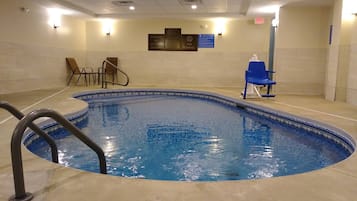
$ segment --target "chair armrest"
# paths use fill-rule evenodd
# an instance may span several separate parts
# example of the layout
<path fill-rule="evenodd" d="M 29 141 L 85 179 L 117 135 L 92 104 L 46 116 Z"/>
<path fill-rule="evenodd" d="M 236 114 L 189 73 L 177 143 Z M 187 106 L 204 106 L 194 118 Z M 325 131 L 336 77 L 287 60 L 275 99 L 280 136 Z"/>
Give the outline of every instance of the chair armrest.
<path fill-rule="evenodd" d="M 267 73 L 277 73 L 274 71 L 266 70 Z"/>

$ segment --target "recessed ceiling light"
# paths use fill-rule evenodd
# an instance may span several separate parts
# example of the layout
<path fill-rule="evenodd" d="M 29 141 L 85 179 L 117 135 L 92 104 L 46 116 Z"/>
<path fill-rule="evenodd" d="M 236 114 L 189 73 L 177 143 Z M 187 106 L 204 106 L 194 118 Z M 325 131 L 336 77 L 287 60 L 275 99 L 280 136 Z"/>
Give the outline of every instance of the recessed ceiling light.
<path fill-rule="evenodd" d="M 131 10 L 135 10 L 135 6 L 129 6 L 130 11 Z"/>
<path fill-rule="evenodd" d="M 197 9 L 197 5 L 196 4 L 192 4 L 194 5 L 191 5 L 191 7 L 193 10 Z"/>

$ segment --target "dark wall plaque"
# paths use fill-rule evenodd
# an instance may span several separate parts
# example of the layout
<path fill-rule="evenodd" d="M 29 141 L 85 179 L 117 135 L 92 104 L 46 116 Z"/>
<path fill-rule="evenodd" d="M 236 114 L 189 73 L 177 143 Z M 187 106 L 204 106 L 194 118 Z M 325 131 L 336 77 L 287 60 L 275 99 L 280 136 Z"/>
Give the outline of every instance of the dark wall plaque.
<path fill-rule="evenodd" d="M 185 34 L 183 35 L 182 36 L 182 44 L 181 42 L 182 46 L 181 49 L 184 51 L 197 51 L 198 45 L 198 35 L 194 34 Z"/>
<path fill-rule="evenodd" d="M 149 34 L 148 37 L 148 46 L 149 50 L 165 50 L 165 35 L 161 34 Z"/>
<path fill-rule="evenodd" d="M 148 37 L 148 50 L 152 50 L 173 51 L 197 51 L 198 47 L 198 35 L 196 34 L 185 34 L 181 35 L 181 29 L 177 28 L 166 28 L 165 30 L 165 34 L 149 34 Z"/>

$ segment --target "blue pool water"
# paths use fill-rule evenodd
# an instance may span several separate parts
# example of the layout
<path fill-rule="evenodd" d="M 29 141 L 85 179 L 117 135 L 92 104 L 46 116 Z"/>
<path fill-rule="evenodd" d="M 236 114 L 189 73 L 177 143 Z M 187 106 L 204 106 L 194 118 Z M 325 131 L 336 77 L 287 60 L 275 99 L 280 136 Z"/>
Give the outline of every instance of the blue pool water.
<path fill-rule="evenodd" d="M 340 161 L 348 157 L 350 153 L 337 144 L 320 136 L 309 133 L 304 130 L 277 123 L 269 119 L 259 117 L 242 109 L 225 105 L 217 102 L 195 98 L 159 95 L 145 95 L 95 100 L 89 101 L 89 107 L 88 118 L 76 125 L 104 150 L 106 156 L 109 174 L 127 177 L 168 180 L 197 181 L 208 181 L 254 179 L 296 174 L 325 167 Z M 59 149 L 59 160 L 63 165 L 95 172 L 99 172 L 98 159 L 94 152 L 60 128 L 51 135 L 55 136 Z M 28 147 L 31 151 L 40 156 L 50 160 L 51 156 L 49 147 L 43 140 L 35 140 Z"/>

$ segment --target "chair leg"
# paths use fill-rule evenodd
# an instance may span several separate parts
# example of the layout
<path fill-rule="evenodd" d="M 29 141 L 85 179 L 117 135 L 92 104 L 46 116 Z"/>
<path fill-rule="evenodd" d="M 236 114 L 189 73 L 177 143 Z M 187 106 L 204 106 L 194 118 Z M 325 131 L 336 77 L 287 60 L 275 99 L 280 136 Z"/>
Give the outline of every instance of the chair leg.
<path fill-rule="evenodd" d="M 91 83 L 91 77 L 89 73 L 88 75 L 88 85 L 92 84 Z"/>
<path fill-rule="evenodd" d="M 77 85 L 79 80 L 82 75 L 83 74 L 79 74 L 78 78 L 76 82 L 76 86 Z"/>
<path fill-rule="evenodd" d="M 88 74 L 84 74 L 85 82 L 86 86 L 88 86 L 87 75 Z"/>
<path fill-rule="evenodd" d="M 73 72 L 69 79 L 67 83 L 67 85 L 68 87 L 70 83 L 74 75 L 74 74 Z"/>
<path fill-rule="evenodd" d="M 243 99 L 246 99 L 247 86 L 247 82 L 245 82 L 245 86 L 243 95 Z"/>
<path fill-rule="evenodd" d="M 253 85 L 253 88 L 257 95 L 257 96 L 261 98 L 262 97 L 259 90 L 258 90 L 256 85 Z"/>
<path fill-rule="evenodd" d="M 99 71 L 98 70 L 97 77 L 97 83 L 99 86 L 100 82 L 100 77 L 101 75 Z"/>
<path fill-rule="evenodd" d="M 267 88 L 267 95 L 269 95 L 270 94 L 271 86 L 272 85 L 268 85 Z"/>
<path fill-rule="evenodd" d="M 115 74 L 113 72 L 112 77 L 112 85 L 114 85 L 115 77 L 114 76 Z"/>
<path fill-rule="evenodd" d="M 271 88 L 272 86 L 271 85 L 267 85 L 267 93 L 261 96 L 263 97 L 270 98 L 271 97 L 275 97 L 275 95 L 271 94 L 270 93 Z"/>

